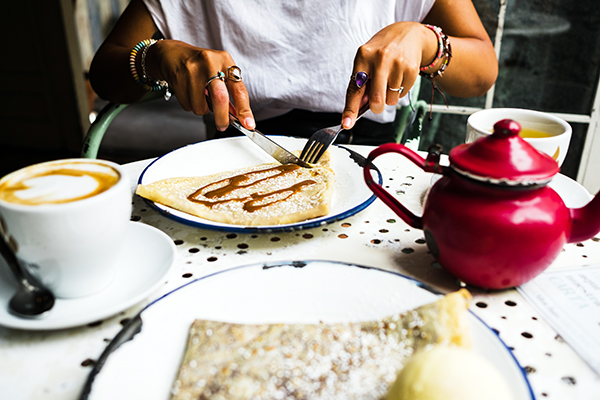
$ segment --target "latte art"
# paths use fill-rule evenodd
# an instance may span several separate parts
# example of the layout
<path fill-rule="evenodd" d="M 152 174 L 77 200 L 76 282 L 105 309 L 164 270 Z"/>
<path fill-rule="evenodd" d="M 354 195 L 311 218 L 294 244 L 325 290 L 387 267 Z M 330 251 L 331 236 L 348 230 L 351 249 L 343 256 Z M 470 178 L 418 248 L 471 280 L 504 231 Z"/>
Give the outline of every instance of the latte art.
<path fill-rule="evenodd" d="M 40 164 L 25 168 L 8 175 L 0 181 L 0 200 L 15 204 L 28 205 L 62 204 L 90 198 L 107 190 L 116 184 L 120 178 L 119 172 L 109 166 L 89 161 L 66 161 L 62 163 Z"/>

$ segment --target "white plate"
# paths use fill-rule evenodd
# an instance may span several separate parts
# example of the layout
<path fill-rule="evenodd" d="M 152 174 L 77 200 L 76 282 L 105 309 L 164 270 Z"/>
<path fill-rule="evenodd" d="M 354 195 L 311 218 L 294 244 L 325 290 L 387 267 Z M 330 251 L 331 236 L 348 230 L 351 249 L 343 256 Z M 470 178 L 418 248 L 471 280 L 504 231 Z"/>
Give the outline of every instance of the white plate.
<path fill-rule="evenodd" d="M 168 272 L 175 259 L 176 251 L 173 241 L 160 230 L 142 223 L 131 222 L 129 226 L 129 232 L 124 242 L 117 275 L 109 287 L 96 294 L 76 299 L 57 299 L 54 308 L 40 319 L 24 319 L 16 317 L 8 312 L 7 305 L 16 289 L 16 284 L 4 260 L 0 258 L 0 325 L 11 328 L 30 330 L 51 330 L 75 327 L 100 320 L 111 316 L 143 300 L 163 283 Z"/>
<path fill-rule="evenodd" d="M 146 201 L 168 218 L 196 227 L 236 232 L 261 232 L 288 231 L 316 227 L 346 218 L 361 211 L 374 201 L 375 197 L 363 180 L 363 168 L 352 157 L 364 158 L 348 149 L 337 146 L 330 146 L 332 168 L 336 175 L 336 179 L 330 213 L 326 216 L 296 223 L 255 227 L 228 224 L 216 222 L 197 217 L 151 201 Z M 139 183 L 148 184 L 165 178 L 203 176 L 255 165 L 274 162 L 273 158 L 244 136 L 205 141 L 175 150 L 157 159 L 144 170 L 139 179 Z M 289 151 L 301 150 L 306 143 L 306 139 L 277 136 L 268 136 Z"/>
<path fill-rule="evenodd" d="M 253 265 L 232 269 L 190 282 L 151 304 L 140 313 L 142 323 L 141 332 L 130 341 L 124 343 L 112 353 L 105 352 L 88 378 L 86 388 L 91 390 L 90 399 L 99 400 L 122 398 L 142 398 L 146 400 L 166 400 L 183 354 L 190 325 L 196 318 L 242 323 L 305 323 L 359 321 L 371 320 L 416 307 L 436 300 L 438 296 L 425 288 L 418 282 L 393 272 L 347 264 L 324 261 L 297 261 Z M 492 362 L 510 383 L 515 400 L 534 399 L 533 395 L 525 374 L 511 353 L 498 336 L 470 312 L 469 317 L 475 350 Z M 114 348 L 130 336 L 127 331 L 141 319 L 133 318 L 130 322 L 109 346 Z"/>

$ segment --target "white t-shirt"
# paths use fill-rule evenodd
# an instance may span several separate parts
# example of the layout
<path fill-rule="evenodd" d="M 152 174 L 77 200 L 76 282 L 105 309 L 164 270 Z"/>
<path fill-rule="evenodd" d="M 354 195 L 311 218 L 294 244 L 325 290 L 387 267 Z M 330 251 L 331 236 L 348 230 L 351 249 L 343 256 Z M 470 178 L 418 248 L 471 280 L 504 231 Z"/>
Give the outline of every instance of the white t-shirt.
<path fill-rule="evenodd" d="M 230 53 L 234 61 L 241 69 L 244 82 L 249 92 L 252 108 L 257 121 L 283 114 L 295 108 L 325 112 L 342 112 L 348 83 L 353 70 L 353 62 L 358 48 L 384 27 L 398 21 L 410 21 L 421 22 L 430 10 L 435 0 L 144 0 L 158 28 L 166 38 L 180 40 L 198 47 L 224 50 Z M 369 112 L 365 117 L 382 122 L 391 122 L 394 118 L 396 108 L 388 105 L 384 113 L 377 115 Z"/>

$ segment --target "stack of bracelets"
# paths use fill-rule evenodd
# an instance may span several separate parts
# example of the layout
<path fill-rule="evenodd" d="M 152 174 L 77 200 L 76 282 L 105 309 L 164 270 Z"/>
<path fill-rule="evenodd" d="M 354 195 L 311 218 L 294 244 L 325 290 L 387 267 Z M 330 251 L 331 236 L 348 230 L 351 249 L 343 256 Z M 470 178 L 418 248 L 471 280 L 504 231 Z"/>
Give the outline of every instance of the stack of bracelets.
<path fill-rule="evenodd" d="M 135 81 L 138 84 L 148 91 L 158 91 L 165 90 L 164 98 L 168 101 L 171 96 L 168 83 L 164 81 L 155 80 L 148 75 L 146 71 L 146 64 L 145 62 L 148 49 L 158 41 L 154 39 L 145 39 L 137 44 L 131 51 L 129 62 L 130 70 Z M 141 52 L 141 56 L 140 63 L 142 71 L 141 76 L 138 72 L 136 67 L 137 57 Z"/>
<path fill-rule="evenodd" d="M 436 26 L 425 24 L 424 26 L 433 31 L 436 35 L 438 42 L 438 50 L 436 56 L 432 62 L 428 65 L 420 68 L 420 75 L 432 81 L 436 77 L 442 75 L 446 69 L 452 57 L 452 53 L 450 43 L 448 36 L 444 34 L 440 28 Z M 435 72 L 427 72 L 432 68 L 433 68 L 440 59 L 443 59 L 441 66 Z"/>
<path fill-rule="evenodd" d="M 428 79 L 432 84 L 432 94 L 429 119 L 432 120 L 432 115 L 434 92 L 437 89 L 444 99 L 447 107 L 448 105 L 447 101 L 442 91 L 437 86 L 433 80 L 438 76 L 442 76 L 448 65 L 452 57 L 452 52 L 448 36 L 443 33 L 441 28 L 431 25 L 425 24 L 424 26 L 433 31 L 437 37 L 438 43 L 438 50 L 436 56 L 432 62 L 428 65 L 420 68 L 420 75 Z M 438 69 L 432 72 L 429 72 L 437 63 L 442 58 L 442 63 Z"/>

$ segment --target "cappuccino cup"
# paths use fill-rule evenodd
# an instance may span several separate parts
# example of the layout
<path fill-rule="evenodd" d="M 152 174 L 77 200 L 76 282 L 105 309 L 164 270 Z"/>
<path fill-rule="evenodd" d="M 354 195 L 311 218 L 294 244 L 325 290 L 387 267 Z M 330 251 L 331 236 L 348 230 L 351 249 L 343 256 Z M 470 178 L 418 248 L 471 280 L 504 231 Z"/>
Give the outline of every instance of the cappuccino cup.
<path fill-rule="evenodd" d="M 499 121 L 505 119 L 510 119 L 518 122 L 521 126 L 520 136 L 537 150 L 550 156 L 561 166 L 565 159 L 569 146 L 572 134 L 572 128 L 567 122 L 557 117 L 547 113 L 532 110 L 512 108 L 493 108 L 478 111 L 469 116 L 467 123 L 466 142 L 469 143 L 492 133 L 494 124 Z"/>
<path fill-rule="evenodd" d="M 59 298 L 74 298 L 94 294 L 109 286 L 116 274 L 116 264 L 130 219 L 132 195 L 129 180 L 121 166 L 110 161 L 87 159 L 66 159 L 32 165 L 11 173 L 0 179 L 0 233 L 13 249 L 24 266 Z"/>

